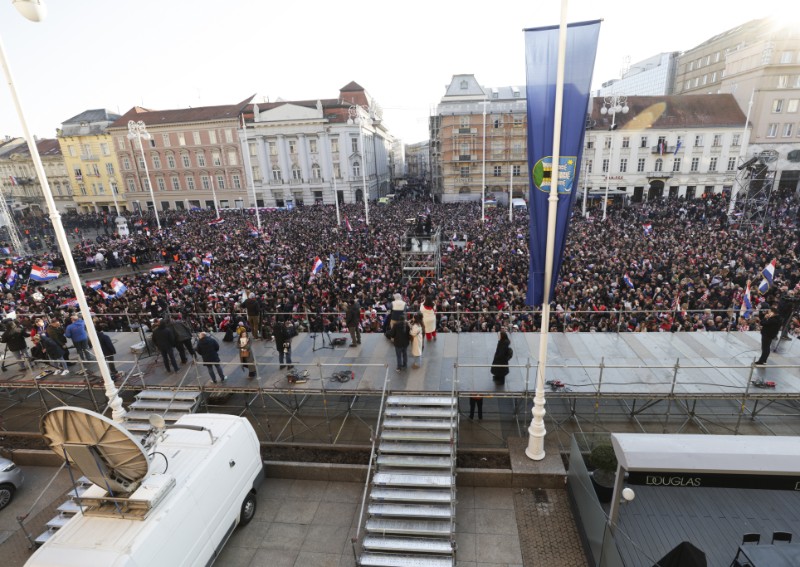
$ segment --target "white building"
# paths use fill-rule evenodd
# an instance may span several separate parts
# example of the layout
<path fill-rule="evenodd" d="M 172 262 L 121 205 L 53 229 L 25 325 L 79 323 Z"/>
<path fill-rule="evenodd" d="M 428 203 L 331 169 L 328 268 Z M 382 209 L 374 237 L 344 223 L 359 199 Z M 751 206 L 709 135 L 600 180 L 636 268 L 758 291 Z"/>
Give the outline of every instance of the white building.
<path fill-rule="evenodd" d="M 630 96 L 662 96 L 672 94 L 672 87 L 674 80 L 678 52 L 664 52 L 635 63 L 622 72 L 622 79 L 614 79 L 603 83 L 602 88 L 595 92 L 594 96 L 607 96 L 615 94 L 622 94 Z"/>
<path fill-rule="evenodd" d="M 627 97 L 628 113 L 601 114 L 604 98 L 594 98 L 591 116 L 592 128 L 587 131 L 581 170 L 579 196 L 586 187 L 590 207 L 600 207 L 608 185 L 610 197 L 638 202 L 664 196 L 694 198 L 706 193 L 718 193 L 732 189 L 743 149 L 747 146 L 751 128 L 745 126 L 746 118 L 731 94 L 697 96 Z"/>
<path fill-rule="evenodd" d="M 380 109 L 362 87 L 352 82 L 341 89 L 338 99 L 307 101 L 282 101 L 250 105 L 245 111 L 246 128 L 238 133 L 248 163 L 248 193 L 254 190 L 258 206 L 275 207 L 316 203 L 333 204 L 336 193 L 340 202 L 361 202 L 366 194 L 371 201 L 391 192 L 394 139 L 382 123 Z"/>

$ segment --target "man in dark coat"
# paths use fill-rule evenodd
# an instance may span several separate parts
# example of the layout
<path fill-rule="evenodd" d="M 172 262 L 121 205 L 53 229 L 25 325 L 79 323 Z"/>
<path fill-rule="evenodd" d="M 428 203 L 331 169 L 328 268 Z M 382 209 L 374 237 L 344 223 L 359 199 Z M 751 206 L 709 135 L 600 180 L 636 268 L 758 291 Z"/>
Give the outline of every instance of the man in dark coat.
<path fill-rule="evenodd" d="M 392 340 L 395 348 L 397 363 L 396 371 L 399 372 L 403 369 L 407 368 L 407 350 L 410 343 L 410 329 L 405 318 L 397 320 L 385 335 Z"/>
<path fill-rule="evenodd" d="M 153 343 L 159 351 L 164 361 L 164 364 L 168 374 L 173 368 L 177 372 L 179 368 L 175 357 L 174 348 L 177 344 L 174 332 L 167 324 L 166 320 L 159 320 L 157 325 L 152 334 L 152 339 Z M 169 366 L 171 362 L 172 368 Z"/>
<path fill-rule="evenodd" d="M 254 338 L 259 338 L 260 328 L 260 318 L 261 304 L 254 293 L 250 293 L 247 299 L 243 302 L 243 306 L 246 310 L 247 314 L 248 325 L 249 325 Z"/>
<path fill-rule="evenodd" d="M 179 319 L 171 321 L 169 325 L 175 335 L 176 345 L 182 364 L 186 364 L 188 359 L 186 354 L 187 350 L 192 357 L 196 357 L 196 353 L 192 345 L 192 332 L 186 323 Z"/>
<path fill-rule="evenodd" d="M 217 383 L 214 372 L 215 368 L 219 376 L 220 382 L 224 382 L 226 378 L 223 373 L 220 363 L 219 353 L 219 344 L 214 337 L 204 332 L 198 334 L 198 341 L 196 351 L 201 356 L 202 360 L 205 364 L 213 383 Z"/>
<path fill-rule="evenodd" d="M 276 322 L 274 333 L 275 346 L 278 351 L 279 357 L 280 369 L 284 369 L 288 366 L 289 369 L 293 368 L 291 357 L 291 339 L 298 334 L 292 323 L 291 319 L 286 319 L 285 323 Z"/>
<path fill-rule="evenodd" d="M 112 379 L 118 377 L 120 373 L 117 370 L 114 357 L 116 353 L 116 349 L 111 338 L 105 332 L 105 326 L 98 326 L 96 330 L 100 345 L 105 359 L 108 363 L 109 369 L 111 373 Z"/>
<path fill-rule="evenodd" d="M 777 337 L 782 325 L 782 321 L 775 311 L 768 305 L 761 305 L 761 311 L 766 310 L 766 314 L 763 318 L 761 326 L 761 357 L 754 363 L 757 365 L 765 365 L 769 356 L 772 341 Z"/>
<path fill-rule="evenodd" d="M 500 330 L 498 342 L 492 362 L 491 374 L 493 375 L 493 381 L 500 385 L 505 384 L 505 379 L 510 370 L 507 366 L 513 355 L 513 351 L 510 346 L 510 340 L 506 331 Z"/>
<path fill-rule="evenodd" d="M 40 339 L 42 344 L 49 359 L 54 363 L 62 365 L 62 374 L 66 376 L 69 372 L 65 358 L 65 352 L 61 345 L 47 334 L 42 334 Z"/>
<path fill-rule="evenodd" d="M 60 319 L 56 318 L 50 321 L 45 331 L 45 334 L 55 341 L 63 351 L 63 360 L 67 361 L 67 365 L 72 365 L 75 363 L 69 363 L 69 352 L 67 343 L 67 339 L 64 333 L 63 325 Z"/>
<path fill-rule="evenodd" d="M 28 367 L 26 362 L 30 357 L 28 350 L 28 346 L 23 331 L 13 320 L 9 320 L 6 324 L 6 330 L 0 338 L 0 342 L 6 343 L 7 351 L 12 353 L 20 365 L 24 368 Z"/>
<path fill-rule="evenodd" d="M 351 337 L 351 342 L 350 347 L 354 347 L 361 344 L 361 331 L 359 327 L 360 321 L 360 304 L 355 298 L 350 305 L 343 304 L 346 310 L 345 318 L 345 322 Z"/>

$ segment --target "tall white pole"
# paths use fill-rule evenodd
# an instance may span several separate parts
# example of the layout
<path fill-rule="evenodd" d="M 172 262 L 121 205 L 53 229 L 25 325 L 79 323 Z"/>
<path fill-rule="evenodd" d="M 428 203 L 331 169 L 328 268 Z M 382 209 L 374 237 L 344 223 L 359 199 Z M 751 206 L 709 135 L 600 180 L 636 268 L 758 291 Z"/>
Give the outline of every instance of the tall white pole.
<path fill-rule="evenodd" d="M 252 188 L 253 203 L 256 214 L 257 226 L 260 231 L 261 227 L 261 224 L 259 208 L 255 191 L 255 186 L 252 171 L 249 148 L 249 144 L 246 124 L 244 120 L 244 116 L 242 116 L 241 124 L 244 137 L 244 148 L 243 146 L 245 165 L 246 169 L 245 178 L 246 183 L 250 184 Z"/>
<path fill-rule="evenodd" d="M 485 201 L 486 197 L 485 193 L 486 183 L 486 108 L 489 103 L 488 99 L 481 102 L 483 106 L 483 129 L 482 136 L 483 140 L 482 149 L 482 172 L 481 195 L 481 223 L 485 222 Z"/>
<path fill-rule="evenodd" d="M 117 198 L 116 193 L 116 182 L 114 181 L 109 181 L 110 185 L 111 192 L 117 216 L 119 216 L 120 215 Z"/>
<path fill-rule="evenodd" d="M 558 199 L 558 186 L 560 178 L 560 145 L 563 99 L 563 91 L 567 28 L 567 0 L 561 0 L 561 18 L 559 30 L 559 43 L 555 100 L 552 163 L 548 204 L 548 226 L 546 246 L 546 256 L 542 310 L 542 323 L 540 332 L 539 351 L 534 402 L 532 410 L 532 421 L 528 429 L 529 441 L 525 453 L 531 460 L 541 460 L 545 458 L 544 441 L 546 430 L 544 424 L 544 417 L 546 413 L 544 391 L 547 356 L 547 344 L 549 328 L 550 300 L 550 288 L 552 279 Z"/>
<path fill-rule="evenodd" d="M 754 100 L 755 88 L 751 91 L 751 96 L 748 105 L 747 115 L 741 136 L 739 157 L 741 162 L 746 154 L 748 143 L 749 145 L 748 128 L 749 120 Z M 732 188 L 728 211 L 729 216 L 733 214 L 737 193 L 738 195 L 738 186 L 735 182 Z"/>
<path fill-rule="evenodd" d="M 161 226 L 157 208 L 157 203 L 155 199 L 146 158 L 141 140 L 143 137 L 149 140 L 152 136 L 147 132 L 145 123 L 142 120 L 137 122 L 132 120 L 128 122 L 128 127 L 129 131 L 128 136 L 129 139 L 136 138 L 144 165 L 147 184 L 152 201 L 158 229 L 161 230 Z"/>
<path fill-rule="evenodd" d="M 364 118 L 362 116 L 360 107 L 358 107 L 358 114 L 360 137 L 362 160 L 362 187 L 364 195 L 365 211 L 365 222 L 368 227 L 369 225 L 369 195 L 366 180 L 366 169 L 367 165 L 366 152 L 366 147 L 364 142 L 363 123 Z"/>
<path fill-rule="evenodd" d="M 513 210 L 512 206 L 513 194 L 513 165 L 510 165 L 509 184 L 509 222 L 513 221 Z"/>
<path fill-rule="evenodd" d="M 610 129 L 611 134 L 611 138 L 609 146 L 609 151 L 608 166 L 606 172 L 606 184 L 603 205 L 603 211 L 602 220 L 606 220 L 606 212 L 610 181 L 610 175 L 613 158 L 613 147 L 616 113 L 620 112 L 624 114 L 628 112 L 627 100 L 627 96 L 623 95 L 612 95 L 605 98 L 601 112 L 603 114 L 611 113 L 612 117 L 612 121 Z"/>
<path fill-rule="evenodd" d="M 587 173 L 587 168 L 584 164 L 583 179 L 583 188 L 582 211 L 582 215 L 585 219 L 587 216 L 587 209 L 586 211 L 587 203 L 587 189 L 586 185 L 587 181 L 586 179 Z M 585 160 L 584 161 L 585 164 Z"/>
<path fill-rule="evenodd" d="M 58 245 L 68 273 L 71 287 L 75 293 L 86 328 L 105 388 L 105 391 L 114 420 L 121 423 L 125 421 L 126 412 L 123 407 L 100 344 L 79 276 L 61 220 L 61 216 L 56 206 L 35 141 L 28 128 L 27 122 L 17 93 L 3 43 L 0 38 L 0 59 L 12 97 L 34 165 L 49 212 Z"/>
<path fill-rule="evenodd" d="M 341 226 L 340 213 L 338 201 L 338 192 L 336 180 L 336 174 L 334 170 L 332 165 L 331 167 L 331 172 L 333 183 L 333 187 L 335 207 L 336 211 L 337 227 Z M 331 160 L 332 163 L 332 157 Z"/>

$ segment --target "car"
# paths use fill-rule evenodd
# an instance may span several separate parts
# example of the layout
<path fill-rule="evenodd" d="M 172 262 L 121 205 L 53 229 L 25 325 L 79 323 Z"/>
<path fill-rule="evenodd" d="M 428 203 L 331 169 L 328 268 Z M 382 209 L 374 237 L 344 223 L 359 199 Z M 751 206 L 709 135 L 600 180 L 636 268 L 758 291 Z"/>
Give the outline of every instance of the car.
<path fill-rule="evenodd" d="M 22 469 L 15 465 L 11 460 L 0 457 L 0 510 L 10 503 L 16 491 L 23 486 L 24 478 Z"/>

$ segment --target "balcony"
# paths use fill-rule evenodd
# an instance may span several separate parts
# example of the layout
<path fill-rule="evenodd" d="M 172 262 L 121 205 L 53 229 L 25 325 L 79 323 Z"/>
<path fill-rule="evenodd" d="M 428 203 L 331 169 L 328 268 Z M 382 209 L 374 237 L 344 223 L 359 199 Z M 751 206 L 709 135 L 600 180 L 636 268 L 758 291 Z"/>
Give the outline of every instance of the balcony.
<path fill-rule="evenodd" d="M 281 185 L 285 182 L 281 179 L 270 179 L 269 182 L 270 185 Z"/>
<path fill-rule="evenodd" d="M 292 185 L 298 185 L 303 184 L 303 179 L 301 178 L 293 178 L 288 182 Z"/>
<path fill-rule="evenodd" d="M 464 127 L 460 127 L 458 128 L 454 128 L 456 134 L 476 134 L 477 132 L 477 128 Z"/>
<path fill-rule="evenodd" d="M 663 179 L 666 178 L 671 178 L 675 172 L 667 171 L 653 171 L 645 173 L 648 179 L 659 178 Z"/>
<path fill-rule="evenodd" d="M 456 161 L 473 161 L 475 160 L 475 156 L 471 155 L 458 155 Z"/>
<path fill-rule="evenodd" d="M 665 147 L 664 145 L 664 150 L 663 155 L 666 155 L 671 154 L 669 155 L 675 154 L 675 150 L 676 148 L 673 144 L 673 146 L 666 145 Z M 659 148 L 658 146 L 652 146 L 651 149 L 651 154 L 658 154 L 660 153 Z"/>

